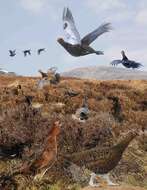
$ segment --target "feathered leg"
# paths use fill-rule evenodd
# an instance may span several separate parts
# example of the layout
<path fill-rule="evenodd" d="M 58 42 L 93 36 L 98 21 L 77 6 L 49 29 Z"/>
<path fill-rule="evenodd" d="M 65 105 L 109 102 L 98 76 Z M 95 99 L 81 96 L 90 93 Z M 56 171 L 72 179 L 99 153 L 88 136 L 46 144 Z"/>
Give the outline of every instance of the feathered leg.
<path fill-rule="evenodd" d="M 100 175 L 102 178 L 106 180 L 108 185 L 111 186 L 118 186 L 120 184 L 116 184 L 111 181 L 109 176 L 109 172 L 108 174 Z"/>
<path fill-rule="evenodd" d="M 90 178 L 89 185 L 92 187 L 99 187 L 99 184 L 98 183 L 94 183 L 94 179 L 95 180 L 97 175 L 94 173 L 92 173 Z"/>

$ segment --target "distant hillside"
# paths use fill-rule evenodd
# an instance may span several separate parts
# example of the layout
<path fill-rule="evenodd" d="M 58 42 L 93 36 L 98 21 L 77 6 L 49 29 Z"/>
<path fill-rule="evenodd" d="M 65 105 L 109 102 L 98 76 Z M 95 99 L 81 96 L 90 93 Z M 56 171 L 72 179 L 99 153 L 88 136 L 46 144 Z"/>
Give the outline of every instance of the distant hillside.
<path fill-rule="evenodd" d="M 79 78 L 88 79 L 108 80 L 113 80 L 120 79 L 124 80 L 139 79 L 147 79 L 147 72 L 145 72 L 138 70 L 127 69 L 123 68 L 113 67 L 98 67 L 94 66 L 96 67 L 89 67 L 81 68 L 77 68 L 67 72 L 62 73 L 63 76 L 75 77 Z"/>

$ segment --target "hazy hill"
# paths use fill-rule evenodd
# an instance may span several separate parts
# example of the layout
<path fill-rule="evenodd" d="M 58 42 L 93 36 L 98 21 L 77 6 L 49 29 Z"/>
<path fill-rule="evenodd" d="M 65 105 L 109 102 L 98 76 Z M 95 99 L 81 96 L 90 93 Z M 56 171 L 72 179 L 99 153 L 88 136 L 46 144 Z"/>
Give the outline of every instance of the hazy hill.
<path fill-rule="evenodd" d="M 147 72 L 145 72 L 138 70 L 127 69 L 123 68 L 115 67 L 102 67 L 104 66 L 99 67 L 95 66 L 96 67 L 88 67 L 78 68 L 62 73 L 63 76 L 75 77 L 79 78 L 88 79 L 107 80 L 116 80 L 114 79 L 129 80 L 134 79 L 138 80 L 143 79 L 147 79 Z"/>

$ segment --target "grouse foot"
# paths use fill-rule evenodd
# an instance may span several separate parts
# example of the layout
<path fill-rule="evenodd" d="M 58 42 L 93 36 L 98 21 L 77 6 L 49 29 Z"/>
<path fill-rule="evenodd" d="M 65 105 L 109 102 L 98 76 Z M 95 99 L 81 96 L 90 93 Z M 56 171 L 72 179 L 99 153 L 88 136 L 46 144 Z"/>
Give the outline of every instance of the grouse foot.
<path fill-rule="evenodd" d="M 118 186 L 120 184 L 117 184 L 113 183 L 110 179 L 109 174 L 106 174 L 102 175 L 98 175 L 101 177 L 106 180 L 107 184 L 110 186 Z"/>
<path fill-rule="evenodd" d="M 49 168 L 47 168 L 40 173 L 34 176 L 34 180 L 37 181 L 41 181 L 43 177 Z"/>
<path fill-rule="evenodd" d="M 93 182 L 97 180 L 96 179 L 97 175 L 94 173 L 89 174 L 91 175 L 90 179 L 89 184 L 91 187 L 99 187 L 101 185 L 98 185 L 100 184 Z"/>

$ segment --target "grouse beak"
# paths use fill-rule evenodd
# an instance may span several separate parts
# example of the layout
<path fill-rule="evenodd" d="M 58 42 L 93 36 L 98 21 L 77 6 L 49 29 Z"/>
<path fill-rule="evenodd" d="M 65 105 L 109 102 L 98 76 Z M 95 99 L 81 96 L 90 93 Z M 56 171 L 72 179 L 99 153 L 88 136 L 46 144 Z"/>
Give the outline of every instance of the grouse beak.
<path fill-rule="evenodd" d="M 61 127 L 63 125 L 59 122 L 61 121 L 56 121 L 55 124 L 56 126 Z"/>
<path fill-rule="evenodd" d="M 58 38 L 57 41 L 59 42 L 61 38 Z"/>
<path fill-rule="evenodd" d="M 61 38 L 59 38 L 56 40 L 60 43 L 64 42 L 65 41 Z"/>

